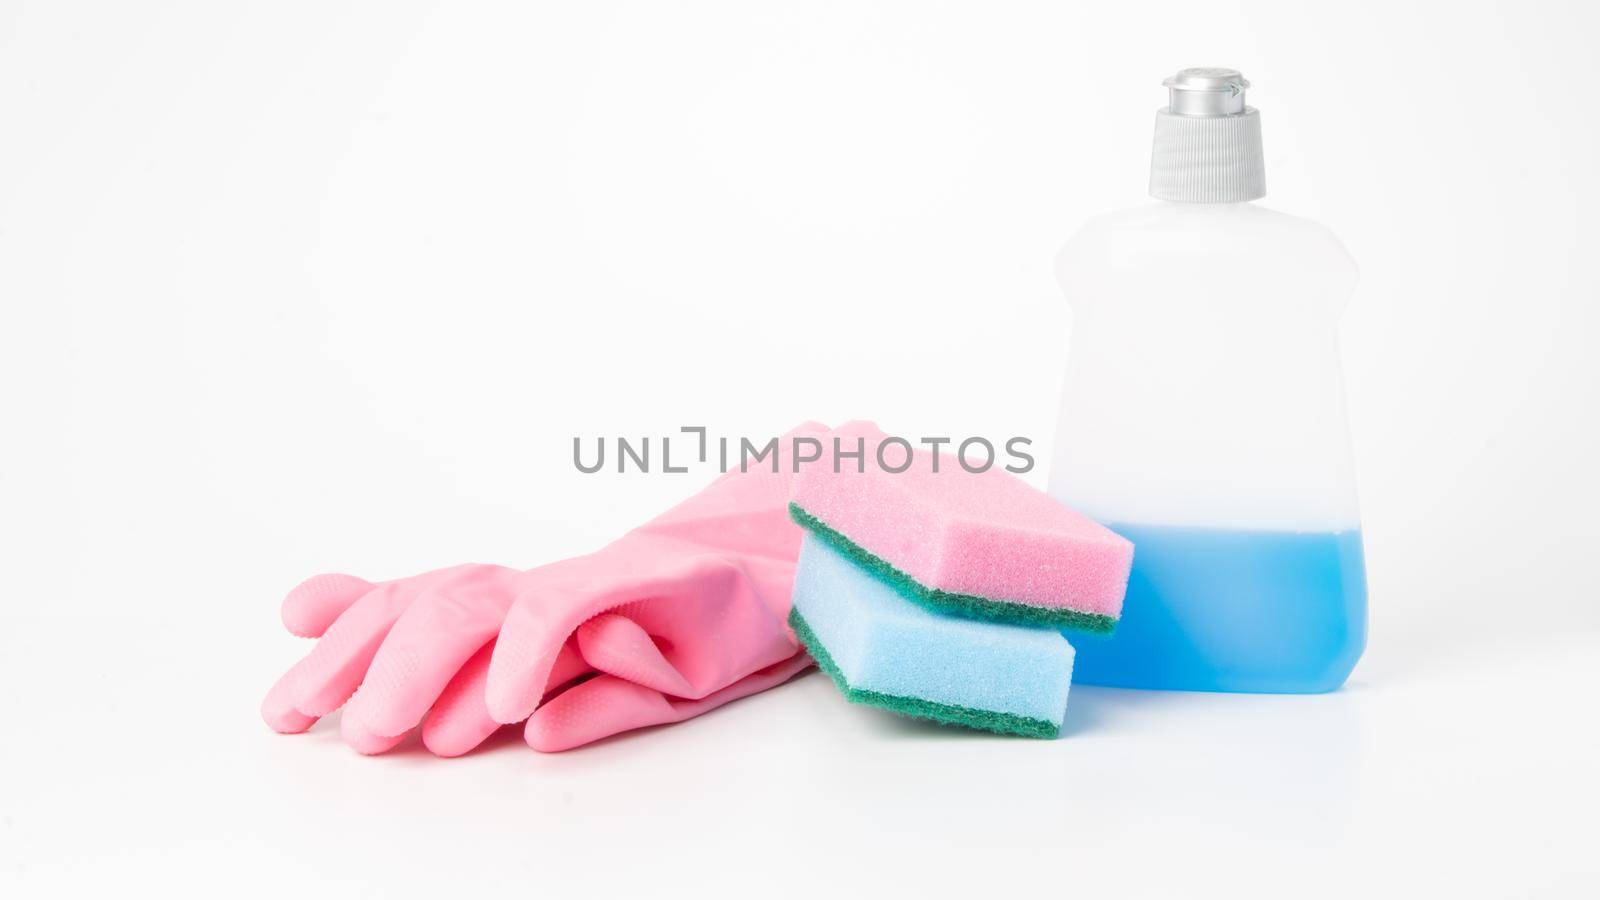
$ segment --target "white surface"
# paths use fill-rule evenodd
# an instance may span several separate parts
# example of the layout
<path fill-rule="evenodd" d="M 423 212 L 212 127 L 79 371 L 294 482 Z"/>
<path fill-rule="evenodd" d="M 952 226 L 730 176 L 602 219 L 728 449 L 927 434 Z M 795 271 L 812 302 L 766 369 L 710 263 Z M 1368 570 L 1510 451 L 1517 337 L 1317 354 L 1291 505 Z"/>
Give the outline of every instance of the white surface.
<path fill-rule="evenodd" d="M 1598 234 L 1593 5 L 979 4 L 296 4 L 8 3 L 0 7 L 0 895 L 175 892 L 451 895 L 481 884 L 552 896 L 588 877 L 601 886 L 824 896 L 833 885 L 983 889 L 1024 881 L 1085 896 L 1389 892 L 1593 897 L 1600 613 L 1595 571 Z M 411 752 L 373 761 L 344 750 L 330 722 L 297 739 L 271 735 L 255 716 L 260 694 L 305 645 L 279 632 L 277 599 L 305 574 L 334 569 L 380 578 L 470 559 L 528 565 L 585 550 L 696 488 L 701 476 L 579 475 L 570 464 L 572 436 L 657 434 L 700 423 L 729 435 L 777 433 L 802 419 L 873 417 L 902 434 L 1033 435 L 1048 460 L 1068 315 L 1049 271 L 1053 253 L 1087 216 L 1141 197 L 1160 79 L 1178 67 L 1219 64 L 1247 71 L 1266 134 L 1270 206 L 1327 222 L 1363 266 L 1342 334 L 1372 590 L 1372 641 L 1347 690 L 1321 698 L 1276 698 L 1075 691 L 1064 741 L 1033 743 L 951 734 L 844 706 L 817 675 L 693 722 L 551 757 L 509 740 L 455 762 Z"/>

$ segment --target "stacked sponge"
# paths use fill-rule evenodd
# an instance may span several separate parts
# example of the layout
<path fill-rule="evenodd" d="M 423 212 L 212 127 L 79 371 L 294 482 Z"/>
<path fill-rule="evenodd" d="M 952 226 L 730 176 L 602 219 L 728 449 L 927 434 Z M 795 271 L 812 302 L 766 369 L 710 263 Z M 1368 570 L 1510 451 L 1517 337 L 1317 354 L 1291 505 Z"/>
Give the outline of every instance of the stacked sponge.
<path fill-rule="evenodd" d="M 1064 720 L 1074 650 L 1059 629 L 1105 634 L 1115 629 L 1134 551 L 1130 542 L 998 468 L 972 473 L 952 459 L 885 444 L 886 436 L 870 423 L 851 423 L 835 433 L 846 454 L 807 467 L 795 478 L 790 507 L 793 518 L 807 530 L 795 583 L 790 626 L 848 699 L 909 715 L 1006 733 L 1053 738 Z"/>

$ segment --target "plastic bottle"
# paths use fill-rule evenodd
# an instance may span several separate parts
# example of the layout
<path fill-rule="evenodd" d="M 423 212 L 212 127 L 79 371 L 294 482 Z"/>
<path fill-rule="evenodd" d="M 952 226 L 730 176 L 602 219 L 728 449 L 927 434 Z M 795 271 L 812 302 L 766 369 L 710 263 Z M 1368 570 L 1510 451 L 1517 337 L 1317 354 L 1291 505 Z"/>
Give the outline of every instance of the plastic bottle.
<path fill-rule="evenodd" d="M 1142 688 L 1263 692 L 1332 691 L 1345 681 L 1365 647 L 1367 598 L 1362 547 L 1335 326 L 1358 277 L 1356 267 L 1338 240 L 1319 224 L 1253 205 L 1265 193 L 1259 114 L 1244 104 L 1245 79 L 1234 69 L 1186 69 L 1167 81 L 1171 105 L 1157 112 L 1150 193 L 1158 202 L 1093 219 L 1060 252 L 1056 271 L 1074 315 L 1049 492 L 1134 541 L 1135 557 L 1122 620 L 1110 638 L 1076 637 L 1075 682 Z"/>

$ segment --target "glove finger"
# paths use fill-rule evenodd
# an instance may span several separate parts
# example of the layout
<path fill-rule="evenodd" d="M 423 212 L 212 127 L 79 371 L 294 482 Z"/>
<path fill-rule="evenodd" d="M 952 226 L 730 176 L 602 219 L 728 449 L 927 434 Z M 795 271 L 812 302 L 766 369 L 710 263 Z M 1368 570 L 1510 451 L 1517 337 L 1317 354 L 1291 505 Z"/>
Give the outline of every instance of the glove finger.
<path fill-rule="evenodd" d="M 453 678 L 422 722 L 423 744 L 434 754 L 444 757 L 459 756 L 472 750 L 503 726 L 490 715 L 484 698 L 493 646 L 492 641 L 471 658 Z M 564 645 L 550 676 L 549 685 L 553 689 L 591 671 L 570 642 Z"/>
<path fill-rule="evenodd" d="M 285 678 L 294 707 L 307 716 L 324 716 L 341 706 L 354 692 L 361 682 L 374 655 L 394 623 L 419 592 L 419 585 L 404 580 L 384 584 L 362 596 L 330 626 L 309 654 L 286 673 Z"/>
<path fill-rule="evenodd" d="M 575 686 L 550 700 L 530 717 L 525 727 L 525 740 L 533 749 L 543 752 L 559 752 L 627 731 L 650 726 L 677 722 L 700 715 L 724 704 L 759 692 L 785 682 L 812 664 L 809 656 L 802 651 L 783 661 L 756 672 L 723 689 L 698 700 L 675 700 L 649 688 L 608 675 L 602 675 Z"/>
<path fill-rule="evenodd" d="M 591 615 L 608 604 L 591 592 L 579 592 L 569 587 L 543 586 L 517 598 L 508 611 L 492 654 L 485 693 L 488 710 L 495 720 L 507 724 L 521 721 L 529 716 L 543 698 L 557 659 L 572 633 Z"/>
<path fill-rule="evenodd" d="M 309 729 L 319 718 L 301 713 L 295 706 L 289 684 L 289 677 L 287 673 L 277 680 L 261 705 L 261 714 L 264 721 L 275 731 L 285 734 L 301 733 Z"/>
<path fill-rule="evenodd" d="M 574 641 L 568 641 L 560 650 L 546 682 L 545 695 L 581 677 L 593 674 L 595 670 L 585 661 L 577 649 Z"/>
<path fill-rule="evenodd" d="M 608 557 L 589 557 L 590 571 L 566 571 L 561 578 L 547 579 L 517 598 L 508 612 L 492 657 L 486 694 L 491 715 L 507 724 L 530 716 L 542 698 L 551 666 L 561 645 L 589 618 L 614 609 L 635 619 L 647 608 L 658 610 L 662 628 L 676 621 L 679 647 L 664 654 L 702 696 L 736 679 L 742 672 L 727 673 L 717 682 L 717 670 L 727 668 L 728 649 L 720 637 L 693 637 L 695 628 L 677 626 L 705 619 L 679 611 L 722 609 L 730 614 L 748 606 L 754 591 L 742 566 L 722 555 L 687 552 L 681 546 L 648 542 L 612 545 Z M 792 642 L 775 656 L 769 655 L 759 666 L 790 655 Z M 789 640 L 781 627 L 768 628 L 768 635 L 785 642 Z M 688 670 L 697 668 L 709 661 L 705 677 L 688 677 Z M 647 635 L 667 632 L 640 622 Z M 687 652 L 681 652 L 690 642 L 696 645 Z M 774 618 L 768 610 L 756 614 Z"/>
<path fill-rule="evenodd" d="M 455 757 L 471 751 L 503 726 L 489 715 L 484 695 L 489 663 L 493 648 L 492 640 L 470 658 L 451 680 L 424 719 L 422 725 L 422 739 L 428 750 L 441 757 Z"/>
<path fill-rule="evenodd" d="M 649 636 L 615 648 L 620 659 L 601 662 L 597 656 L 589 659 L 596 667 L 682 699 L 697 699 L 722 689 L 753 672 L 791 657 L 798 648 L 781 618 L 770 609 L 767 593 L 743 565 L 702 565 L 691 589 L 680 596 L 654 597 L 614 610 L 616 618 L 626 617 L 639 634 Z M 650 665 L 664 669 L 675 681 L 645 678 Z M 602 634 L 607 638 L 623 633 L 622 627 L 610 626 Z M 592 644 L 600 644 L 599 635 L 581 646 L 589 657 Z M 586 637 L 587 622 L 578 633 Z"/>
<path fill-rule="evenodd" d="M 665 657 L 650 635 L 632 619 L 616 613 L 605 613 L 587 621 L 577 629 L 575 636 L 577 647 L 586 662 L 597 670 L 675 697 L 693 696 L 693 688 Z"/>
<path fill-rule="evenodd" d="M 609 675 L 601 675 L 568 689 L 539 708 L 529 719 L 523 735 L 529 746 L 541 752 L 557 752 L 590 743 L 620 732 L 676 720 L 673 706 L 661 692 Z"/>
<path fill-rule="evenodd" d="M 388 752 L 400 743 L 405 738 L 405 733 L 389 736 L 375 734 L 365 727 L 358 718 L 345 715 L 341 717 L 341 736 L 347 745 L 364 755 L 377 755 Z"/>
<path fill-rule="evenodd" d="M 320 637 L 333 622 L 363 595 L 374 589 L 372 584 L 358 577 L 344 574 L 321 574 L 303 581 L 289 592 L 282 603 L 281 618 L 288 631 L 298 636 L 311 638 Z"/>
<path fill-rule="evenodd" d="M 417 726 L 454 677 L 471 658 L 493 640 L 500 629 L 511 600 L 506 580 L 499 571 L 425 592 L 404 610 L 378 649 L 358 689 L 346 708 L 345 718 L 356 718 L 367 730 L 377 735 L 399 735 Z"/>

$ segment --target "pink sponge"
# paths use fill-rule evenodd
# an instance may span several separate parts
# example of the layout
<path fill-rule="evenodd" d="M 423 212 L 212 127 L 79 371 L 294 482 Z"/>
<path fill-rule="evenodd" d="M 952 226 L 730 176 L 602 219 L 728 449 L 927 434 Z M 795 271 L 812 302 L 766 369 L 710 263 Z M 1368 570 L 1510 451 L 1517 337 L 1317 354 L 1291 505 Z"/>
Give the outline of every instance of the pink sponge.
<path fill-rule="evenodd" d="M 1121 612 L 1133 555 L 1132 543 L 997 467 L 978 473 L 966 471 L 950 453 L 936 460 L 927 452 L 909 452 L 909 465 L 903 472 L 888 471 L 907 462 L 907 444 L 895 441 L 877 451 L 887 437 L 871 423 L 852 423 L 834 432 L 839 449 L 850 455 L 838 460 L 829 455 L 805 468 L 794 480 L 790 508 L 795 521 L 909 598 L 936 611 L 999 621 L 1110 633 Z M 859 470 L 854 451 L 863 450 Z"/>

